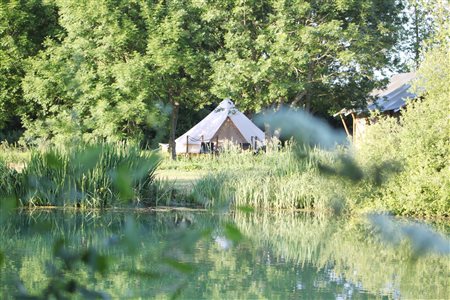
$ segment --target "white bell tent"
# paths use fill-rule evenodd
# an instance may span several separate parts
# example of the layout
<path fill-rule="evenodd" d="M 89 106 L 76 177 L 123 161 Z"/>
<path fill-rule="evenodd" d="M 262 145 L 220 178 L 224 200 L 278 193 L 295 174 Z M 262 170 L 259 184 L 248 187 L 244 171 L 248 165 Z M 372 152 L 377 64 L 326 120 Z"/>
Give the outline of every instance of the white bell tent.
<path fill-rule="evenodd" d="M 257 126 L 242 113 L 236 109 L 233 102 L 229 99 L 225 99 L 220 103 L 218 107 L 191 129 L 175 140 L 176 144 L 176 153 L 201 153 L 202 149 L 202 145 L 211 145 L 215 149 L 227 142 L 250 146 L 256 148 L 264 144 L 265 134 Z"/>

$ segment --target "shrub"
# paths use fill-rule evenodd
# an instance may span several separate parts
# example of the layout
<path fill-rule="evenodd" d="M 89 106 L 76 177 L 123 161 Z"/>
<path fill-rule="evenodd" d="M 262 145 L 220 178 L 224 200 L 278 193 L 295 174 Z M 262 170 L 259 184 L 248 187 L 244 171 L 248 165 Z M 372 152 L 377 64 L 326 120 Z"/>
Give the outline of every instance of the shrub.
<path fill-rule="evenodd" d="M 379 207 L 391 210 L 397 214 L 416 215 L 450 215 L 450 170 L 448 164 L 450 160 L 450 129 L 448 115 L 448 110 L 450 106 L 450 89 L 448 83 L 450 79 L 450 63 L 448 59 L 448 49 L 436 49 L 429 53 L 418 72 L 418 92 L 424 99 L 409 103 L 399 121 L 392 118 L 386 118 L 369 128 L 359 150 L 359 160 L 366 168 L 370 162 L 377 162 L 389 160 L 395 160 L 402 164 L 403 170 L 396 175 L 371 198 L 371 202 Z"/>

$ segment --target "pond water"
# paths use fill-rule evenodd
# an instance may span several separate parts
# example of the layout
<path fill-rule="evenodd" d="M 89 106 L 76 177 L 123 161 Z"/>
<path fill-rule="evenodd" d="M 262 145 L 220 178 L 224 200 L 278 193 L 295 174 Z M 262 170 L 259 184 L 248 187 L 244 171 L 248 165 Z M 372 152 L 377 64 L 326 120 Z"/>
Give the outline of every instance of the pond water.
<path fill-rule="evenodd" d="M 115 299 L 134 298 L 169 298 L 175 295 L 182 299 L 217 299 L 258 298 L 265 299 L 370 299 L 374 298 L 405 299 L 450 299 L 450 259 L 448 255 L 429 253 L 416 256 L 407 240 L 395 245 L 385 244 L 365 219 L 332 219 L 307 213 L 225 214 L 186 211 L 170 212 L 90 212 L 51 210 L 17 212 L 3 223 L 0 230 L 0 249 L 3 253 L 3 262 L 0 268 L 0 298 L 9 299 L 26 292 L 31 295 L 42 295 L 53 289 L 67 290 L 65 295 L 71 296 L 70 291 L 81 291 L 76 298 L 95 296 L 87 290 L 101 292 L 103 296 Z M 431 225 L 444 237 L 448 239 L 449 223 Z M 65 260 L 76 261 L 78 253 L 82 259 L 77 263 L 64 265 Z"/>

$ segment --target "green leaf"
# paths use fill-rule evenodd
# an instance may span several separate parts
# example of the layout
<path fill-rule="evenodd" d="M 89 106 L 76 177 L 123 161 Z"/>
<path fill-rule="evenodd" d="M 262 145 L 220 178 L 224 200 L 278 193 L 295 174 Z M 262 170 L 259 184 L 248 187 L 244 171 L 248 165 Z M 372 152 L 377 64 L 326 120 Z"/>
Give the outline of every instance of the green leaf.
<path fill-rule="evenodd" d="M 53 151 L 50 151 L 44 154 L 44 160 L 47 164 L 48 167 L 55 169 L 59 169 L 63 167 L 63 163 L 61 155 Z"/>
<path fill-rule="evenodd" d="M 8 196 L 6 197 L 0 197 L 0 222 L 4 218 L 12 211 L 16 208 L 16 206 L 17 200 L 13 197 Z"/>
<path fill-rule="evenodd" d="M 87 249 L 81 256 L 81 260 L 87 265 L 91 267 L 94 272 L 98 272 L 103 275 L 105 274 L 108 268 L 109 264 L 109 260 L 107 256 L 99 254 L 95 249 Z"/>
<path fill-rule="evenodd" d="M 124 163 L 122 163 L 117 169 L 113 177 L 113 181 L 114 185 L 118 191 L 120 200 L 123 201 L 129 201 L 133 199 L 134 195 L 132 184 L 132 175 L 128 166 Z"/>
<path fill-rule="evenodd" d="M 100 146 L 91 146 L 84 149 L 85 150 L 78 152 L 77 150 L 77 155 L 74 159 L 75 162 L 82 166 L 82 172 L 93 169 L 97 163 L 100 157 L 101 153 L 102 150 Z"/>
<path fill-rule="evenodd" d="M 242 205 L 243 206 L 238 206 L 237 209 L 242 212 L 247 213 L 252 213 L 254 212 L 254 208 L 250 206 Z"/>
<path fill-rule="evenodd" d="M 183 273 L 187 274 L 192 272 L 194 269 L 193 265 L 189 263 L 183 262 L 170 258 L 166 258 L 162 261 L 166 264 L 170 266 L 180 272 Z"/>
<path fill-rule="evenodd" d="M 225 236 L 230 240 L 234 242 L 238 242 L 242 240 L 243 238 L 243 236 L 239 229 L 233 224 L 231 223 L 227 223 L 225 226 Z"/>

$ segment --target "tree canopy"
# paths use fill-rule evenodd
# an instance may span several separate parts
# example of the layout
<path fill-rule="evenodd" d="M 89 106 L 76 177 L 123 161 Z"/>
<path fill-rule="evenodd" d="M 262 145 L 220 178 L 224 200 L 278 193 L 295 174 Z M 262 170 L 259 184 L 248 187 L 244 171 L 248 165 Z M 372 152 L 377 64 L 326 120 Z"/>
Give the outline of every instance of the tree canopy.
<path fill-rule="evenodd" d="M 50 140 L 55 142 L 136 139 L 165 139 L 174 137 L 177 127 L 178 111 L 198 110 L 225 97 L 232 97 L 239 108 L 251 113 L 282 104 L 303 108 L 324 116 L 343 106 L 359 106 L 366 98 L 367 93 L 380 83 L 374 75 L 399 68 L 397 46 L 406 21 L 402 12 L 406 1 L 386 0 L 373 1 L 369 0 L 356 1 L 338 0 L 316 1 L 296 0 L 238 1 L 234 0 L 216 1 L 190 0 L 168 1 L 137 1 L 115 0 L 88 1 L 58 0 L 46 1 L 32 0 L 2 2 L 0 13 L 0 47 L 0 131 L 25 127 L 24 142 L 35 143 Z M 190 124 L 183 115 L 183 124 Z"/>
<path fill-rule="evenodd" d="M 214 77 L 215 83 L 213 90 L 220 98 L 230 94 L 244 108 L 256 110 L 275 104 L 289 104 L 295 107 L 299 106 L 317 113 L 326 114 L 328 110 L 348 105 L 355 105 L 365 99 L 366 94 L 375 86 L 374 73 L 383 69 L 396 67 L 394 47 L 396 43 L 402 22 L 399 13 L 403 8 L 402 4 L 395 1 L 294 1 L 279 0 L 275 1 L 248 1 L 244 2 L 228 1 L 223 17 L 224 43 L 222 54 L 214 63 Z"/>
<path fill-rule="evenodd" d="M 60 33 L 56 11 L 56 7 L 51 4 L 45 4 L 38 0 L 21 1 L 1 1 L 0 4 L 0 132 L 2 128 L 13 129 L 21 129 L 20 120 L 20 115 L 25 112 L 27 109 L 23 100 L 23 93 L 21 83 L 27 68 L 26 60 L 36 55 L 38 51 L 44 48 L 44 42 L 47 36 L 52 36 L 57 37 Z"/>

